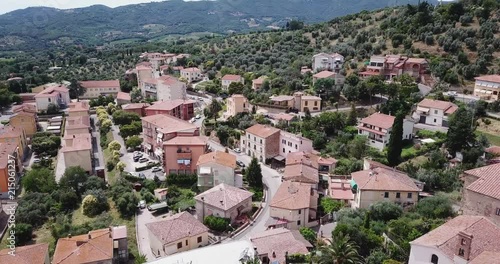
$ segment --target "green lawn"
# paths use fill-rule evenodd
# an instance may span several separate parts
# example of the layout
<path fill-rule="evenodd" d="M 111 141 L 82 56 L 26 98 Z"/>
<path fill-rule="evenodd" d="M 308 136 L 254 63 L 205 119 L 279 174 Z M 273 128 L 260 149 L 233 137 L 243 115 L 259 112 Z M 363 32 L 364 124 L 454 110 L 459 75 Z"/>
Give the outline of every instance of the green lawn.
<path fill-rule="evenodd" d="M 492 145 L 499 146 L 500 146 L 500 136 L 480 131 L 477 131 L 476 133 L 484 135 L 489 141 Z"/>

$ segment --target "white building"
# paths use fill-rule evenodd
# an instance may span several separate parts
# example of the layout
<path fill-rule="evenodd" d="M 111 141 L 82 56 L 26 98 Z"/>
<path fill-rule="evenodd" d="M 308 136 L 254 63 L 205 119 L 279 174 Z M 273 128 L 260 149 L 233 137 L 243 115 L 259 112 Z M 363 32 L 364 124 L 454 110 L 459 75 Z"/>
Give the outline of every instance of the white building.
<path fill-rule="evenodd" d="M 496 75 L 488 75 L 476 77 L 475 79 L 474 96 L 481 97 L 482 99 L 489 100 L 498 100 L 500 97 L 500 92 L 499 94 L 500 86 L 500 75 L 498 74 Z"/>
<path fill-rule="evenodd" d="M 344 62 L 344 57 L 340 54 L 336 53 L 330 54 L 324 53 L 320 53 L 313 56 L 313 58 L 312 71 L 317 72 L 323 70 L 328 70 L 333 71 L 338 73 L 343 66 Z"/>
<path fill-rule="evenodd" d="M 53 104 L 59 107 L 64 108 L 68 106 L 71 101 L 69 94 L 69 89 L 64 85 L 58 85 L 54 86 L 51 86 L 42 91 L 34 96 L 36 104 L 37 111 L 46 111 L 49 105 Z"/>
<path fill-rule="evenodd" d="M 369 145 L 382 151 L 387 145 L 389 141 L 391 134 L 392 128 L 395 118 L 396 117 L 380 113 L 375 113 L 361 120 L 358 126 L 358 134 L 363 135 L 368 137 L 368 143 Z M 410 120 L 405 119 L 403 123 L 403 139 L 413 139 L 413 128 L 414 122 Z"/>
<path fill-rule="evenodd" d="M 240 138 L 240 145 L 241 151 L 245 153 L 250 156 L 255 156 L 260 162 L 264 162 L 269 159 L 273 158 L 279 155 L 280 139 L 280 129 L 275 128 L 271 126 L 265 125 L 257 124 L 251 127 L 250 127 L 245 130 L 245 134 L 242 134 Z"/>
<path fill-rule="evenodd" d="M 200 157 L 197 163 L 198 187 L 201 191 L 207 190 L 221 183 L 224 183 L 229 185 L 238 187 L 238 188 L 242 186 L 242 180 L 241 175 L 237 181 L 235 173 L 236 163 L 236 156 L 230 154 L 223 151 L 214 151 L 200 156 Z"/>
<path fill-rule="evenodd" d="M 189 68 L 181 69 L 180 72 L 181 77 L 182 77 L 188 81 L 188 83 L 191 83 L 202 79 L 202 74 L 200 69 L 198 68 L 193 67 Z"/>
<path fill-rule="evenodd" d="M 312 140 L 306 138 L 299 134 L 294 134 L 284 131 L 280 131 L 280 156 L 286 158 L 289 153 L 298 152 L 309 152 L 313 150 L 313 144 Z"/>
<path fill-rule="evenodd" d="M 115 99 L 120 89 L 120 85 L 119 80 L 106 80 L 102 81 L 83 81 L 79 83 L 84 90 L 84 94 L 79 97 L 85 99 L 92 99 L 97 98 L 102 95 L 103 96 L 107 96 L 112 95 Z"/>
<path fill-rule="evenodd" d="M 186 84 L 180 81 L 176 77 L 165 75 L 157 78 L 144 79 L 142 83 L 141 90 L 145 98 L 153 98 L 159 101 L 168 101 L 180 99 L 183 100 L 187 99 Z"/>
<path fill-rule="evenodd" d="M 243 77 L 239 75 L 234 75 L 228 74 L 224 76 L 223 76 L 221 80 L 221 85 L 224 90 L 226 90 L 228 89 L 230 84 L 234 82 L 239 82 L 243 84 L 244 84 L 244 79 Z"/>
<path fill-rule="evenodd" d="M 458 108 L 458 106 L 450 102 L 437 100 L 425 99 L 417 104 L 417 108 L 412 117 L 420 123 L 436 126 L 443 127 L 448 127 L 448 122 L 449 116 L 453 114 Z"/>
<path fill-rule="evenodd" d="M 411 242 L 411 250 L 408 264 L 495 264 L 500 263 L 500 228 L 484 217 L 480 216 L 475 216 L 461 215 L 449 221 L 437 228 Z"/>

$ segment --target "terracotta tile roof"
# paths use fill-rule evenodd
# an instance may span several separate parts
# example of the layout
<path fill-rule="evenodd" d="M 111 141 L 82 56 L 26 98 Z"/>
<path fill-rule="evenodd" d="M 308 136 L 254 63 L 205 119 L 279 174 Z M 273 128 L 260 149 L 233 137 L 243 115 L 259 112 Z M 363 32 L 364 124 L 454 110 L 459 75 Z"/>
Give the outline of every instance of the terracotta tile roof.
<path fill-rule="evenodd" d="M 491 197 L 495 199 L 500 200 L 500 163 L 490 165 L 466 171 L 464 173 L 478 177 L 478 179 L 465 188 L 468 190 L 474 192 Z"/>
<path fill-rule="evenodd" d="M 280 130 L 271 126 L 258 124 L 253 125 L 253 126 L 246 129 L 246 132 L 261 138 L 266 138 L 280 132 Z"/>
<path fill-rule="evenodd" d="M 293 96 L 285 95 L 281 95 L 277 96 L 274 96 L 270 97 L 271 101 L 278 101 L 276 102 L 283 101 L 289 101 L 294 99 L 294 97 Z"/>
<path fill-rule="evenodd" d="M 90 107 L 88 103 L 89 102 L 83 101 L 79 101 L 81 102 L 75 102 L 69 103 L 68 108 L 69 106 L 69 110 L 70 114 L 72 112 L 86 111 L 89 111 Z"/>
<path fill-rule="evenodd" d="M 250 240 L 257 250 L 258 254 L 267 254 L 271 263 L 285 263 L 285 254 L 287 251 L 289 255 L 298 254 L 296 253 L 305 254 L 309 253 L 308 248 L 312 248 L 312 245 L 306 240 L 302 236 L 298 230 L 289 230 L 285 228 L 275 228 L 277 229 L 272 229 L 253 235 Z"/>
<path fill-rule="evenodd" d="M 366 191 L 367 190 L 390 191 L 397 191 L 418 192 L 419 189 L 411 178 L 404 173 L 394 170 L 381 167 L 377 167 L 370 170 L 359 171 L 351 173 L 352 178 L 357 184 L 359 189 Z"/>
<path fill-rule="evenodd" d="M 157 82 L 160 82 L 166 85 L 184 84 L 184 83 L 180 81 L 176 78 L 172 76 L 165 75 L 160 77 L 157 80 Z"/>
<path fill-rule="evenodd" d="M 483 252 L 478 255 L 478 256 L 468 263 L 469 264 L 500 264 L 500 252 L 498 251 L 483 251 Z"/>
<path fill-rule="evenodd" d="M 459 245 L 461 239 L 459 235 L 460 232 L 472 236 L 471 249 L 469 258 L 469 262 L 473 260 L 483 252 L 488 251 L 500 252 L 500 228 L 484 217 L 482 216 L 477 216 L 461 215 L 449 221 L 437 228 L 411 242 L 412 245 L 418 245 L 436 248 L 440 250 L 451 259 L 453 259 L 455 255 L 458 255 L 458 250 L 457 245 Z"/>
<path fill-rule="evenodd" d="M 309 208 L 310 204 L 312 184 L 287 181 L 282 182 L 270 203 L 270 206 L 285 209 L 296 210 L 298 209 Z"/>
<path fill-rule="evenodd" d="M 475 76 L 475 80 L 491 82 L 500 83 L 500 75 L 496 74 L 498 75 L 487 75 L 476 77 Z"/>
<path fill-rule="evenodd" d="M 117 95 L 116 99 L 117 98 L 119 100 L 130 101 L 131 99 L 130 94 L 128 93 L 122 92 L 118 92 Z"/>
<path fill-rule="evenodd" d="M 281 120 L 290 121 L 294 119 L 296 117 L 293 115 L 284 113 L 281 113 L 277 114 L 271 116 L 276 120 Z"/>
<path fill-rule="evenodd" d="M 322 71 L 313 75 L 314 78 L 320 78 L 318 79 L 325 78 L 330 78 L 335 76 L 337 74 L 334 72 L 328 71 L 324 70 L 326 71 Z"/>
<path fill-rule="evenodd" d="M 266 78 L 260 77 L 258 78 L 253 80 L 252 83 L 255 84 L 263 84 L 263 82 L 264 82 Z"/>
<path fill-rule="evenodd" d="M 17 147 L 18 147 L 17 144 L 9 143 L 0 143 L 0 168 L 2 169 L 6 168 L 9 162 L 9 155 L 11 155 L 15 154 Z"/>
<path fill-rule="evenodd" d="M 458 109 L 458 106 L 450 102 L 446 101 L 444 101 L 429 99 L 426 98 L 417 104 L 417 106 L 426 108 L 430 108 L 442 110 L 447 112 L 448 113 L 452 113 Z M 452 112 L 450 112 L 447 110 L 451 110 L 452 108 Z"/>
<path fill-rule="evenodd" d="M 7 125 L 7 126 L 0 127 L 0 138 L 18 138 L 22 133 L 22 128 L 17 128 L 10 126 Z"/>
<path fill-rule="evenodd" d="M 193 216 L 187 212 L 182 212 L 165 218 L 159 221 L 146 224 L 146 226 L 155 237 L 164 245 L 172 243 L 185 238 L 198 236 L 199 235 L 208 232 L 209 229 L 200 222 Z"/>
<path fill-rule="evenodd" d="M 193 100 L 189 100 L 177 99 L 175 100 L 171 100 L 154 102 L 153 105 L 150 106 L 145 109 L 150 110 L 152 110 L 169 111 L 175 108 L 185 104 L 193 104 L 197 102 Z"/>
<path fill-rule="evenodd" d="M 222 183 L 196 196 L 195 195 L 195 200 L 202 202 L 202 201 L 207 205 L 226 211 L 231 209 L 239 205 L 244 201 L 252 197 L 253 193 L 245 190 Z M 203 196 L 204 202 L 202 199 Z"/>
<path fill-rule="evenodd" d="M 160 132 L 167 134 L 170 133 L 184 131 L 193 131 L 199 128 L 197 126 L 188 122 L 169 115 L 163 114 L 159 114 L 155 115 L 146 116 L 141 118 L 143 122 L 149 123 L 159 128 Z"/>
<path fill-rule="evenodd" d="M 57 241 L 57 245 L 54 254 L 52 263 L 57 264 L 91 263 L 95 262 L 110 261 L 113 257 L 113 240 L 111 236 L 111 232 L 108 227 L 107 229 L 103 229 L 91 231 L 88 234 L 65 238 L 61 238 Z"/>
<path fill-rule="evenodd" d="M 187 68 L 181 69 L 179 70 L 186 72 L 201 72 L 201 71 L 200 69 L 195 67 L 190 67 L 192 68 Z"/>
<path fill-rule="evenodd" d="M 319 168 L 319 164 L 324 165 L 333 165 L 337 163 L 336 159 L 330 157 L 324 158 L 318 155 L 312 153 L 306 152 L 300 151 L 302 152 L 293 152 L 288 154 L 286 160 L 286 165 L 303 164 L 310 166 L 317 169 Z"/>
<path fill-rule="evenodd" d="M 90 117 L 88 116 L 74 116 L 72 117 L 67 117 L 66 119 L 65 128 L 68 129 L 86 128 L 90 128 Z"/>
<path fill-rule="evenodd" d="M 285 168 L 283 176 L 283 180 L 289 181 L 300 182 L 315 184 L 319 183 L 319 176 L 317 168 L 315 168 L 302 164 L 296 164 L 294 165 L 287 165 Z"/>
<path fill-rule="evenodd" d="M 48 250 L 49 244 L 45 243 L 41 244 L 37 244 L 24 246 L 17 246 L 15 249 L 15 255 L 8 254 L 11 250 L 7 248 L 0 251 L 0 263 L 4 263 L 27 264 L 44 264 L 47 258 L 48 260 Z"/>
<path fill-rule="evenodd" d="M 173 146 L 182 145 L 205 145 L 207 144 L 207 140 L 205 137 L 195 136 L 178 136 L 174 138 L 167 141 L 162 144 L 165 145 L 175 145 Z"/>
<path fill-rule="evenodd" d="M 20 105 L 16 105 L 12 107 L 12 111 L 15 113 L 19 112 L 24 111 L 24 112 L 37 113 L 37 111 L 36 104 L 32 103 L 24 103 Z"/>
<path fill-rule="evenodd" d="M 204 164 L 213 162 L 224 166 L 232 168 L 236 168 L 236 156 L 225 152 L 223 151 L 214 151 L 216 152 L 211 152 L 200 156 L 197 165 L 202 165 Z"/>
<path fill-rule="evenodd" d="M 319 97 L 317 96 L 305 95 L 300 97 L 302 98 L 300 99 L 305 100 L 321 100 L 319 101 L 323 100 Z"/>
<path fill-rule="evenodd" d="M 352 200 L 354 199 L 354 195 L 349 182 L 348 180 L 341 180 L 333 181 L 329 183 L 329 196 L 333 198 L 333 199 L 342 200 Z"/>
<path fill-rule="evenodd" d="M 227 74 L 222 77 L 222 81 L 239 81 L 243 78 L 239 75 L 235 75 Z"/>
<path fill-rule="evenodd" d="M 112 236 L 114 240 L 118 239 L 127 238 L 127 227 L 125 226 L 117 226 L 112 228 Z"/>
<path fill-rule="evenodd" d="M 117 80 L 107 80 L 87 81 L 81 81 L 80 83 L 81 87 L 85 89 L 90 88 L 120 88 L 120 85 L 119 80 L 115 79 Z"/>
<path fill-rule="evenodd" d="M 127 104 L 122 106 L 122 109 L 125 110 L 138 109 L 145 108 L 149 106 L 149 104 L 143 103 L 134 103 L 130 104 Z"/>
<path fill-rule="evenodd" d="M 16 113 L 15 112 L 12 116 L 11 114 L 10 120 L 11 119 L 16 116 L 24 116 L 33 117 L 33 119 L 36 115 L 35 113 L 29 112 L 21 111 Z"/>
<path fill-rule="evenodd" d="M 424 58 L 408 58 L 406 61 L 406 63 L 416 63 L 420 64 L 427 63 L 427 60 Z"/>
<path fill-rule="evenodd" d="M 61 147 L 61 152 L 70 152 L 74 151 L 91 150 L 92 148 L 92 144 L 91 137 L 90 133 L 86 133 L 84 134 L 77 134 L 69 136 L 64 138 L 65 140 L 65 145 L 62 149 Z"/>
<path fill-rule="evenodd" d="M 495 155 L 500 155 L 500 146 L 491 146 L 487 148 L 486 147 L 485 152 Z"/>
<path fill-rule="evenodd" d="M 60 93 L 69 93 L 69 89 L 64 85 L 60 85 L 62 86 L 52 86 L 45 89 L 33 97 L 36 97 L 34 98 L 51 97 L 56 96 Z"/>
<path fill-rule="evenodd" d="M 371 125 L 376 127 L 380 127 L 384 129 L 388 129 L 392 128 L 395 118 L 396 117 L 392 116 L 380 113 L 375 113 L 363 119 L 359 122 Z"/>

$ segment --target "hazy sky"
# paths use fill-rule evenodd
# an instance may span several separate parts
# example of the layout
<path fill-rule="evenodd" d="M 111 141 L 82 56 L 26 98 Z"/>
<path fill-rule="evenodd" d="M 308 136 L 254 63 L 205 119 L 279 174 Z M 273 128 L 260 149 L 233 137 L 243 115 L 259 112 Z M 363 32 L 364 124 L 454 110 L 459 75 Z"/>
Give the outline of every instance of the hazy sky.
<path fill-rule="evenodd" d="M 97 4 L 102 4 L 110 7 L 123 6 L 121 5 L 144 3 L 157 2 L 162 0 L 154 0 L 156 1 L 148 0 L 0 0 L 0 15 L 17 9 L 21 9 L 34 6 L 45 6 L 63 9 L 82 7 L 90 6 Z"/>

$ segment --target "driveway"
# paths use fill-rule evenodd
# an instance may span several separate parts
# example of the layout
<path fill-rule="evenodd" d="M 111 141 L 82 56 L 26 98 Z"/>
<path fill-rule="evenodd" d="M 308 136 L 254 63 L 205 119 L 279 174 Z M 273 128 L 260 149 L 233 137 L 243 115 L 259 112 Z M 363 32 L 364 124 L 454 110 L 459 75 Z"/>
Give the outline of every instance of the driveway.
<path fill-rule="evenodd" d="M 437 131 L 445 133 L 447 133 L 448 129 L 447 127 L 444 127 L 429 125 L 421 123 L 416 123 L 415 125 L 414 123 L 414 128 L 418 130 L 422 130 L 423 129 L 433 131 Z"/>
<path fill-rule="evenodd" d="M 238 235 L 232 238 L 236 240 L 247 240 L 253 235 L 265 231 L 266 229 L 265 222 L 269 219 L 270 213 L 270 209 L 268 205 L 269 202 L 275 194 L 281 183 L 281 178 L 279 173 L 275 170 L 271 168 L 260 163 L 262 171 L 263 179 L 264 184 L 268 187 L 266 195 L 267 196 L 266 201 L 263 205 L 263 211 L 258 218 L 254 220 L 250 227 Z M 251 160 L 251 157 L 242 153 L 238 154 L 231 150 L 228 151 L 237 157 L 237 160 L 240 160 L 248 166 Z M 209 145 L 213 150 L 217 150 L 224 151 L 225 147 L 213 141 L 209 141 Z"/>
<path fill-rule="evenodd" d="M 137 214 L 136 221 L 137 236 L 138 242 L 137 240 L 139 250 L 141 254 L 144 254 L 147 258 L 148 262 L 157 259 L 152 253 L 149 241 L 148 232 L 146 225 L 148 223 L 155 222 L 156 218 L 146 209 L 140 209 Z"/>

